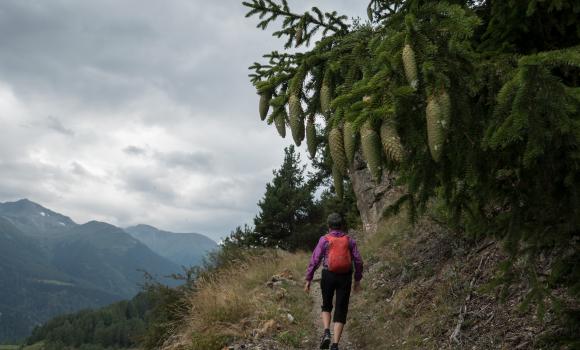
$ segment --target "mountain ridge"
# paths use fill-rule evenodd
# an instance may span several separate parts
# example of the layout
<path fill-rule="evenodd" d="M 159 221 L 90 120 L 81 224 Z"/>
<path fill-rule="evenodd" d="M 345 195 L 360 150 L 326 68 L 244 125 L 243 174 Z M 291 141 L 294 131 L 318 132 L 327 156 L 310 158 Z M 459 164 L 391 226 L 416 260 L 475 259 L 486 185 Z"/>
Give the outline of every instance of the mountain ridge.
<path fill-rule="evenodd" d="M 0 202 L 0 342 L 17 340 L 30 334 L 32 328 L 55 316 L 88 308 L 100 307 L 116 301 L 130 298 L 140 291 L 145 280 L 145 272 L 163 284 L 176 285 L 177 281 L 166 277 L 182 271 L 180 264 L 166 258 L 122 228 L 103 221 L 92 220 L 79 225 L 69 217 L 47 208 L 28 199 L 21 199 L 13 202 Z"/>
<path fill-rule="evenodd" d="M 16 201 L 0 203 L 0 215 L 12 222 L 19 230 L 28 235 L 33 236 L 37 236 L 50 235 L 79 225 L 69 217 L 56 212 L 28 199 L 24 198 Z"/>
<path fill-rule="evenodd" d="M 126 227 L 125 231 L 148 246 L 154 251 L 160 255 L 182 266 L 187 267 L 201 264 L 203 261 L 202 257 L 217 248 L 218 244 L 210 238 L 202 234 L 196 233 L 179 233 L 161 230 L 150 225 L 142 224 Z"/>

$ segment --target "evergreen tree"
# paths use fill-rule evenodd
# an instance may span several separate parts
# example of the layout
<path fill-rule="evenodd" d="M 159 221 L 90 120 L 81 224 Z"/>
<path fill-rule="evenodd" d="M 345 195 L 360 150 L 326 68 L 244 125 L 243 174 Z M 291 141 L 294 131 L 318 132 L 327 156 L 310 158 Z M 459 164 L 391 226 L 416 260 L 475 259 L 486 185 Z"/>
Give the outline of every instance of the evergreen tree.
<path fill-rule="evenodd" d="M 363 24 L 359 19 L 349 23 L 335 12 L 324 13 L 315 7 L 302 14 L 292 12 L 286 0 L 252 0 L 243 3 L 249 10 L 247 16 L 260 16 L 258 28 L 265 29 L 281 17 L 281 28 L 273 35 L 286 38 L 286 47 L 311 44 L 314 32 L 322 32 L 322 38 L 303 52 L 273 52 L 264 56 L 268 63 L 253 63 L 251 78 L 259 93 L 272 108 L 268 123 L 289 110 L 293 118 L 281 120 L 297 130 L 304 114 L 324 122 L 327 141 L 318 143 L 318 147 L 330 146 L 335 178 L 344 175 L 344 164 L 352 155 L 352 145 L 358 145 L 375 179 L 384 168 L 396 171 L 407 192 L 388 212 L 396 211 L 404 202 L 409 205 L 412 219 L 425 210 L 430 200 L 437 197 L 442 199 L 455 224 L 465 226 L 470 233 L 495 236 L 503 240 L 512 258 L 528 261 L 531 290 L 528 296 L 541 304 L 546 298 L 546 289 L 565 285 L 575 297 L 580 296 L 580 280 L 574 278 L 580 258 L 580 23 L 580 6 L 576 0 L 517 1 L 474 0 L 371 0 L 368 6 L 368 21 Z M 577 267 L 552 269 L 549 278 L 538 278 L 533 262 L 547 250 L 558 256 L 554 266 Z M 504 282 L 508 285 L 513 275 L 506 270 Z M 352 136 L 353 129 L 358 143 L 343 138 Z"/>
<path fill-rule="evenodd" d="M 285 155 L 283 163 L 280 169 L 274 171 L 274 177 L 271 183 L 267 184 L 264 196 L 258 203 L 259 213 L 254 220 L 254 234 L 260 246 L 277 247 L 291 250 L 303 247 L 310 247 L 315 240 L 320 236 L 319 228 L 316 224 L 319 214 L 314 199 L 314 186 L 304 178 L 305 166 L 300 164 L 300 157 L 292 146 L 285 149 Z"/>
<path fill-rule="evenodd" d="M 260 239 L 256 233 L 253 228 L 246 224 L 242 227 L 238 225 L 223 242 L 222 245 L 222 249 L 227 249 L 231 246 L 232 247 L 256 247 L 261 245 Z"/>

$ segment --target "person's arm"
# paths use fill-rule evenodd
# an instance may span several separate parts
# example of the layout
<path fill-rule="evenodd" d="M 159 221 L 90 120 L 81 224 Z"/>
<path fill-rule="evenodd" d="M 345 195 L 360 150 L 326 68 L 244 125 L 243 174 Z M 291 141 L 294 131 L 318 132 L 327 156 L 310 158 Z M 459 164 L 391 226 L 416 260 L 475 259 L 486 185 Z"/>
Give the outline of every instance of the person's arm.
<path fill-rule="evenodd" d="M 322 260 L 324 253 L 324 246 L 326 242 L 326 239 L 323 235 L 320 239 L 316 247 L 313 252 L 306 273 L 305 281 L 306 279 L 305 291 L 309 292 L 311 280 L 313 279 L 314 273 L 319 266 Z"/>
<path fill-rule="evenodd" d="M 363 276 L 363 261 L 357 246 L 356 241 L 352 238 L 350 238 L 350 243 L 351 255 L 353 259 L 354 263 L 355 271 L 354 275 L 355 285 L 355 291 L 358 291 L 360 288 L 360 282 Z"/>

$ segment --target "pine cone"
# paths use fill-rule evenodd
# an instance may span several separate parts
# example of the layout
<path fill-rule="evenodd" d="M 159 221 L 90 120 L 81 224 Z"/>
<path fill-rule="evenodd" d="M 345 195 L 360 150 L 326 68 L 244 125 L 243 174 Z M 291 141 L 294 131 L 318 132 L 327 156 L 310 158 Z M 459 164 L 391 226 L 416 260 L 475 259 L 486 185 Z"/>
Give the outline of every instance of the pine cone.
<path fill-rule="evenodd" d="M 447 93 L 445 89 L 443 89 L 439 95 L 438 98 L 438 102 L 440 106 L 441 110 L 441 117 L 442 115 L 441 124 L 442 126 L 446 131 L 449 127 L 450 120 L 451 114 L 451 103 L 449 94 Z"/>
<path fill-rule="evenodd" d="M 300 146 L 302 141 L 305 139 L 305 121 L 303 117 L 299 122 L 298 127 L 298 138 L 299 142 L 296 142 L 296 139 L 295 141 L 297 146 Z"/>
<path fill-rule="evenodd" d="M 333 127 L 330 132 L 328 137 L 331 156 L 333 163 L 336 168 L 342 175 L 346 175 L 346 160 L 343 141 L 342 132 L 339 127 Z"/>
<path fill-rule="evenodd" d="M 295 33 L 295 38 L 294 36 L 295 42 L 295 46 L 299 46 L 302 43 L 304 34 L 304 30 L 302 26 L 299 26 Z"/>
<path fill-rule="evenodd" d="M 372 127 L 370 121 L 366 121 L 361 130 L 361 140 L 362 152 L 365 159 L 372 178 L 376 181 L 380 179 L 382 170 L 381 167 L 382 160 L 381 157 L 381 147 L 380 138 L 378 134 Z"/>
<path fill-rule="evenodd" d="M 429 149 L 432 157 L 435 162 L 439 162 L 442 154 L 442 150 L 445 139 L 445 129 L 443 126 L 444 122 L 441 105 L 438 97 L 432 95 L 428 97 L 428 101 L 426 111 L 427 132 Z"/>
<path fill-rule="evenodd" d="M 339 199 L 342 199 L 344 194 L 343 183 L 343 176 L 339 169 L 338 170 L 336 166 L 333 166 L 332 171 L 332 175 L 336 194 Z"/>
<path fill-rule="evenodd" d="M 356 135 L 353 124 L 351 122 L 345 121 L 343 128 L 343 137 L 345 153 L 347 161 L 349 166 L 353 163 L 356 150 Z"/>
<path fill-rule="evenodd" d="M 403 158 L 403 149 L 398 135 L 391 121 L 384 120 L 382 124 L 380 130 L 380 136 L 383 147 L 384 152 L 389 159 L 395 162 L 401 162 Z"/>
<path fill-rule="evenodd" d="M 323 79 L 322 85 L 320 91 L 320 101 L 321 113 L 323 114 L 327 113 L 330 109 L 331 102 L 332 98 L 332 90 L 331 85 L 330 78 L 328 73 L 326 73 Z"/>
<path fill-rule="evenodd" d="M 280 111 L 274 118 L 274 123 L 279 134 L 282 138 L 285 138 L 286 134 L 286 113 L 284 109 L 283 108 L 281 113 Z"/>
<path fill-rule="evenodd" d="M 416 88 L 418 84 L 417 69 L 415 54 L 413 49 L 408 43 L 403 47 L 402 57 L 405 73 L 407 80 L 412 87 Z"/>
<path fill-rule="evenodd" d="M 261 120 L 264 121 L 267 116 L 270 105 L 270 101 L 272 97 L 272 93 L 270 92 L 265 92 L 260 94 L 259 108 L 259 112 Z"/>
<path fill-rule="evenodd" d="M 304 138 L 304 123 L 303 112 L 300 100 L 297 95 L 291 94 L 288 101 L 289 111 L 290 115 L 289 116 L 290 127 L 293 138 L 297 146 L 299 146 Z"/>
<path fill-rule="evenodd" d="M 307 147 L 311 158 L 315 158 L 317 148 L 316 129 L 314 121 L 314 115 L 310 115 L 307 121 L 306 132 L 306 137 Z"/>

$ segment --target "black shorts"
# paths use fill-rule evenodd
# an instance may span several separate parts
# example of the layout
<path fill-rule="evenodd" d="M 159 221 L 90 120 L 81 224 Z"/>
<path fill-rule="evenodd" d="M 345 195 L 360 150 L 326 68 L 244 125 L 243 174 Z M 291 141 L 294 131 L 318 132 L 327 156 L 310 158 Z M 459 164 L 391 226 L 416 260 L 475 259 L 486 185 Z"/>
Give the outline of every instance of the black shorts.
<path fill-rule="evenodd" d="M 336 293 L 336 306 L 333 318 L 333 322 L 346 323 L 346 319 L 348 311 L 349 301 L 352 283 L 352 272 L 341 274 L 335 273 L 323 268 L 322 272 L 321 283 L 322 300 L 323 298 L 322 311 L 327 312 L 331 312 L 333 308 L 333 298 Z"/>

